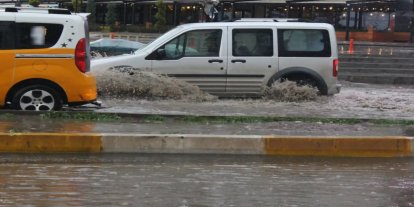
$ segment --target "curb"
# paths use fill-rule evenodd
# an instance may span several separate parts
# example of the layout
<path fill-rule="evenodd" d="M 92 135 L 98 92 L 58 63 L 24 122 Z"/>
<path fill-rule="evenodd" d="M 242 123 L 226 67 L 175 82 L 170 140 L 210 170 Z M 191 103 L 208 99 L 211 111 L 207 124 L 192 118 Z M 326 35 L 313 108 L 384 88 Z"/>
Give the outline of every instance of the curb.
<path fill-rule="evenodd" d="M 0 153 L 164 153 L 187 154 L 225 154 L 258 155 L 303 156 L 330 156 L 353 157 L 413 157 L 414 142 L 412 137 L 396 136 L 385 137 L 381 136 L 375 137 L 358 137 L 334 136 L 330 137 L 314 136 L 267 136 L 245 135 L 197 135 L 187 134 L 183 135 L 177 134 L 136 134 L 114 133 L 0 133 Z"/>

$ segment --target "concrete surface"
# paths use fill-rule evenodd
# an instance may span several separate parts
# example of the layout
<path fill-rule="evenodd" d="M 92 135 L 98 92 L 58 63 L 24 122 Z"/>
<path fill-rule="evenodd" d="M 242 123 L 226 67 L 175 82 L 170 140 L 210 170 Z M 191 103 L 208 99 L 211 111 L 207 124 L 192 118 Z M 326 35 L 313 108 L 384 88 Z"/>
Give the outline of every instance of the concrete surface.
<path fill-rule="evenodd" d="M 338 136 L 334 137 L 302 136 L 266 136 L 244 135 L 202 135 L 158 134 L 95 133 L 92 134 L 71 133 L 0 133 L 0 152 L 5 153 L 72 153 L 78 152 L 99 153 L 163 153 L 186 154 L 243 154 L 266 155 L 323 156 L 368 157 L 414 157 L 414 142 L 412 137 L 383 137 L 379 136 L 363 137 L 342 137 Z"/>
<path fill-rule="evenodd" d="M 356 124 L 350 124 L 294 121 L 283 121 L 227 123 L 204 121 L 182 121 L 188 116 L 182 115 L 166 116 L 159 121 L 154 118 L 147 120 L 148 115 L 136 114 L 99 114 L 104 116 L 116 115 L 122 118 L 105 121 L 83 121 L 65 118 L 48 118 L 40 113 L 8 111 L 9 115 L 0 116 L 0 152 L 7 153 L 75 153 L 81 152 L 94 153 L 153 153 L 230 154 L 282 155 L 379 157 L 410 157 L 414 155 L 413 139 L 414 129 L 409 125 L 374 124 L 368 120 L 361 120 Z M 75 112 L 65 112 L 70 114 Z"/>

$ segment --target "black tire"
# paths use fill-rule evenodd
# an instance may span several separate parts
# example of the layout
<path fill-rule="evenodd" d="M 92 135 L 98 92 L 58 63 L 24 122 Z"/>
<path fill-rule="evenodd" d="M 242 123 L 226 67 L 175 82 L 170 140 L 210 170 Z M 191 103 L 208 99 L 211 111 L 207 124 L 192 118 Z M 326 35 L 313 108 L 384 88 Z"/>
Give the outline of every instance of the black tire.
<path fill-rule="evenodd" d="M 22 110 L 44 111 L 59 110 L 61 109 L 63 104 L 61 95 L 53 89 L 47 86 L 43 85 L 31 85 L 23 88 L 19 90 L 15 93 L 13 97 L 11 106 L 13 109 Z"/>

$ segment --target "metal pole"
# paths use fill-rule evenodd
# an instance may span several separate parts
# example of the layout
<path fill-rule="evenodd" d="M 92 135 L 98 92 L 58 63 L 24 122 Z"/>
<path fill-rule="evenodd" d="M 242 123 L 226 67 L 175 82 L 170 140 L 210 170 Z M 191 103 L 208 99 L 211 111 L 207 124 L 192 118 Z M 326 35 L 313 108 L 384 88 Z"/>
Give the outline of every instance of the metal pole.
<path fill-rule="evenodd" d="M 134 25 L 135 23 L 135 3 L 132 3 L 132 15 L 131 24 Z"/>
<path fill-rule="evenodd" d="M 349 32 L 350 18 L 350 14 L 351 8 L 350 4 L 347 4 L 347 10 L 346 25 L 346 31 L 345 40 L 348 41 L 349 41 L 349 36 L 350 30 Z"/>
<path fill-rule="evenodd" d="M 78 13 L 78 0 L 75 0 L 75 13 Z"/>
<path fill-rule="evenodd" d="M 231 11 L 232 9 L 231 15 L 231 19 L 229 20 L 233 20 L 235 17 L 235 13 L 234 4 L 232 1 L 231 6 Z"/>
<path fill-rule="evenodd" d="M 291 17 L 290 16 L 290 2 L 287 2 L 287 18 Z"/>
<path fill-rule="evenodd" d="M 354 21 L 354 29 L 357 29 L 358 19 L 358 11 L 357 13 L 356 9 L 354 9 L 355 14 L 354 17 L 355 18 Z"/>
<path fill-rule="evenodd" d="M 412 17 L 411 16 L 410 25 L 410 35 L 409 42 L 412 42 L 413 40 L 414 27 L 413 23 L 414 25 L 414 18 Z"/>
<path fill-rule="evenodd" d="M 125 26 L 127 24 L 126 20 L 126 16 L 127 4 L 128 3 L 124 2 L 124 10 L 123 8 L 124 18 L 123 16 L 124 22 L 123 20 Z"/>
<path fill-rule="evenodd" d="M 177 10 L 178 6 L 177 4 L 174 0 L 173 5 L 173 24 L 174 26 L 178 25 L 177 20 L 177 16 L 178 8 Z"/>

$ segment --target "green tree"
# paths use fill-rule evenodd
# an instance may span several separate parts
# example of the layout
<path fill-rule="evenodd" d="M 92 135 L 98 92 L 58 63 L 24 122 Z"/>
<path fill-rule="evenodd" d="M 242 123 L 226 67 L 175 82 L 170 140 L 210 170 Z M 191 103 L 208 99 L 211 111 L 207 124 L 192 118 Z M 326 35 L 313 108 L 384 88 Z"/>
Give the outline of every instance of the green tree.
<path fill-rule="evenodd" d="M 94 0 L 88 0 L 86 7 L 86 12 L 91 14 L 88 16 L 88 20 L 89 26 L 91 29 L 95 29 L 96 27 L 96 1 Z"/>
<path fill-rule="evenodd" d="M 30 0 L 28 1 L 29 5 L 30 5 L 34 7 L 38 7 L 40 4 L 41 3 L 40 0 Z"/>
<path fill-rule="evenodd" d="M 156 22 L 155 23 L 154 28 L 160 32 L 164 30 L 167 23 L 166 16 L 166 6 L 163 1 L 164 0 L 157 0 L 156 4 L 157 8 L 157 13 L 155 14 L 155 18 Z"/>
<path fill-rule="evenodd" d="M 109 3 L 108 5 L 107 3 L 107 11 L 105 15 L 105 23 L 110 26 L 110 30 L 113 31 L 115 30 L 115 23 L 117 20 L 117 18 L 116 5 L 112 3 L 113 4 Z"/>
<path fill-rule="evenodd" d="M 81 12 L 82 4 L 82 0 L 74 0 L 70 1 L 72 2 L 74 12 L 78 12 L 77 13 Z"/>

